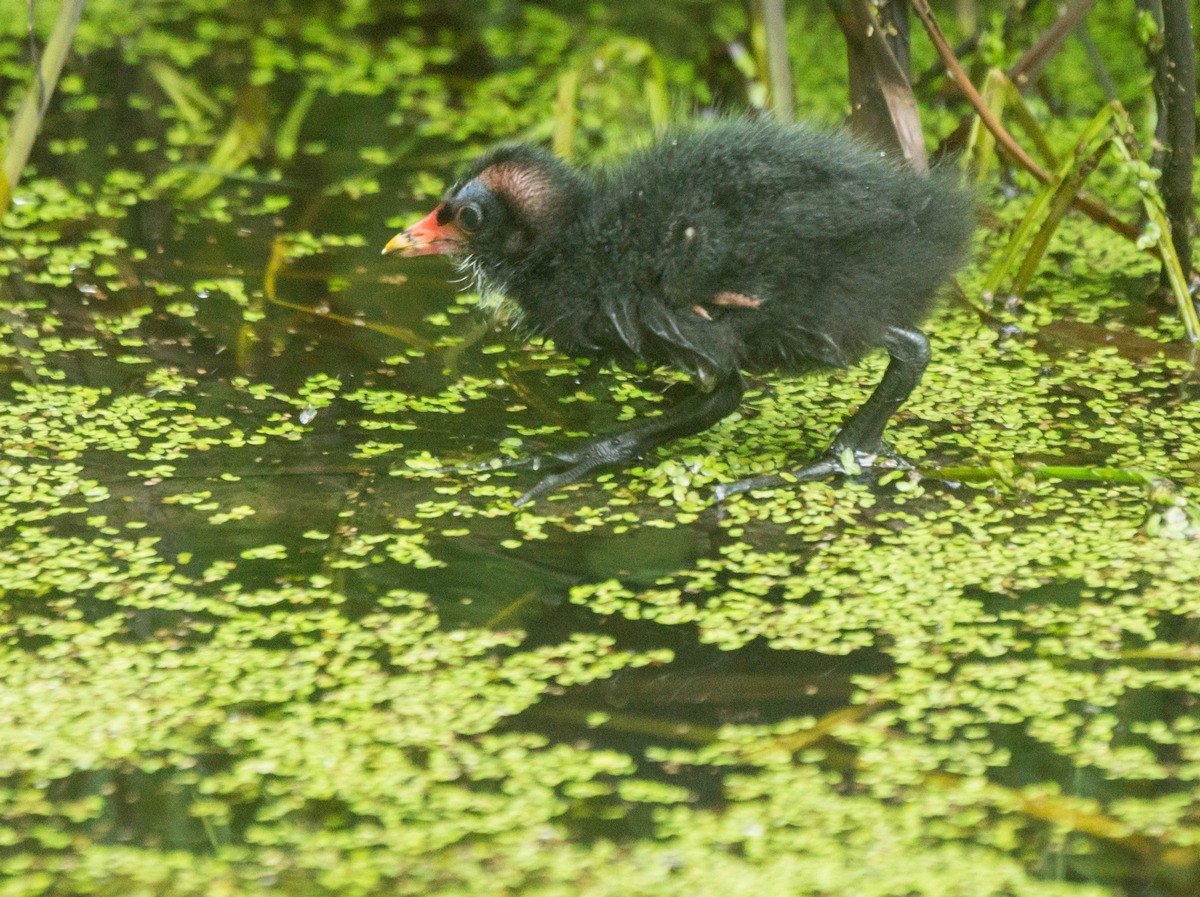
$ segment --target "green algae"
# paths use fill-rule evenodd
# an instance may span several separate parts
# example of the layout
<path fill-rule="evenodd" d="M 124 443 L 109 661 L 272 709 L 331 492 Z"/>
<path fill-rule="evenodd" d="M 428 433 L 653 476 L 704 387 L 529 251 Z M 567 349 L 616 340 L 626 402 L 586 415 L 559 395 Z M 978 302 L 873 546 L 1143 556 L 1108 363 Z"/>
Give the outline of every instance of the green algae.
<path fill-rule="evenodd" d="M 883 359 L 812 378 L 754 377 L 741 411 L 708 432 L 519 511 L 510 504 L 532 481 L 492 465 L 662 411 L 688 389 L 674 373 L 597 370 L 480 325 L 473 296 L 452 297 L 438 263 L 381 264 L 375 248 L 445 186 L 458 160 L 496 138 L 551 139 L 564 70 L 576 73 L 571 145 L 580 158 L 606 158 L 643 139 L 661 118 L 663 88 L 682 110 L 747 88 L 735 63 L 714 64 L 706 27 L 722 43 L 745 38 L 740 4 L 681 4 L 678 11 L 492 3 L 475 10 L 345 3 L 329 16 L 270 5 L 252 20 L 225 0 L 141 6 L 96 1 L 78 33 L 78 64 L 3 227 L 0 273 L 0 894 L 699 894 L 1029 897 L 1194 893 L 1200 874 L 1200 731 L 1196 710 L 1199 546 L 1186 515 L 1200 503 L 1200 405 L 1180 322 L 1149 302 L 1154 260 L 1076 216 L 1064 218 L 1021 302 L 988 310 L 1016 327 L 1000 334 L 971 310 L 949 303 L 930 324 L 935 356 L 924 384 L 889 431 L 896 448 L 921 465 L 996 469 L 993 482 L 952 484 L 902 473 L 755 493 L 712 507 L 714 484 L 786 467 L 821 447 L 882 374 Z M 792 17 L 805 114 L 833 122 L 842 112 L 840 51 L 816 10 Z M 984 232 L 962 285 L 970 297 L 1031 199 L 1034 184 L 1018 174 L 1016 200 L 986 194 L 998 222 Z M 1158 505 L 1141 484 L 1023 477 L 1028 464 L 1144 470 L 1173 482 L 1179 505 Z M 1050 69 L 1080 103 L 1046 131 L 1061 151 L 1091 112 L 1076 47 Z M 1130 209 L 1138 197 L 1119 166 L 1100 166 L 1095 188 Z M 16 41 L 0 42 L 0 87 L 24 78 Z M 1135 109 L 1141 74 L 1128 53 L 1113 72 Z M 1015 59 L 993 22 L 984 31 L 988 64 Z M 1121 2 L 1092 22 L 1122 47 Z M 8 0 L 0 30 L 22 38 L 25 5 Z M 264 131 L 240 145 L 227 136 L 237 116 Z M 944 134 L 951 112 L 932 108 L 926 124 Z M 118 75 L 133 87 L 116 97 L 100 88 Z"/>

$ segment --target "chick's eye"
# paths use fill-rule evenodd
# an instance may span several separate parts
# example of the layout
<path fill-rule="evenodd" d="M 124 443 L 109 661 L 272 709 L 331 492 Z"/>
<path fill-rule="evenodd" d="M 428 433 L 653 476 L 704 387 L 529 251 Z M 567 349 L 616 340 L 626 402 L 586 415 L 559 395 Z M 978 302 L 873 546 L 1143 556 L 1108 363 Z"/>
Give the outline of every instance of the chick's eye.
<path fill-rule="evenodd" d="M 457 213 L 456 218 L 456 222 L 461 229 L 467 232 L 473 232 L 478 229 L 482 221 L 483 216 L 482 211 L 478 205 L 471 203 L 460 208 Z"/>

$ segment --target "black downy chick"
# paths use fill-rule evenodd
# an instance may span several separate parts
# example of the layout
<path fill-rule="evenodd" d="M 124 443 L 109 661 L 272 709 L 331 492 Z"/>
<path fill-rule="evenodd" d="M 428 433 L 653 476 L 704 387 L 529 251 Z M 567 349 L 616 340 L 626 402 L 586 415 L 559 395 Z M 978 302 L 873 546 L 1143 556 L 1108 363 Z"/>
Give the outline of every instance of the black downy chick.
<path fill-rule="evenodd" d="M 897 165 L 849 135 L 756 121 L 734 120 L 670 134 L 611 169 L 588 176 L 535 146 L 503 145 L 476 160 L 430 214 L 388 242 L 384 253 L 447 255 L 475 277 L 482 290 L 503 294 L 520 306 L 519 325 L 527 334 L 547 336 L 565 353 L 627 364 L 636 360 L 673 365 L 692 375 L 699 389 L 663 415 L 571 448 L 505 465 L 547 472 L 518 505 L 582 479 L 601 466 L 620 464 L 673 438 L 703 431 L 736 410 L 744 392 L 743 371 L 803 371 L 818 367 L 848 367 L 876 347 L 886 348 L 891 360 L 875 393 L 848 419 L 822 457 L 785 478 L 791 483 L 845 472 L 848 456 L 862 469 L 889 451 L 882 440 L 884 426 L 918 383 L 930 357 L 929 344 L 917 326 L 929 314 L 936 292 L 963 261 L 973 228 L 972 203 L 947 172 L 925 176 Z M 769 475 L 718 486 L 717 497 L 782 484 L 784 477 Z"/>

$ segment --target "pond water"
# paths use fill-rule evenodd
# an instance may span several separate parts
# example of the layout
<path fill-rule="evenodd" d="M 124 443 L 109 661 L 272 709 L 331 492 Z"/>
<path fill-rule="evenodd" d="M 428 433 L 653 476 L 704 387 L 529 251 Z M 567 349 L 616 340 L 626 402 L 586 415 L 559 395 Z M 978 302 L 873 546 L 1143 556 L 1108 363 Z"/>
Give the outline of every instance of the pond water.
<path fill-rule="evenodd" d="M 680 107 L 738 102 L 746 87 L 726 48 L 741 35 L 740 5 L 681 3 L 654 12 L 530 4 L 235 4 L 211 0 L 137 8 L 93 2 L 0 245 L 0 894 L 392 894 L 1117 895 L 1183 897 L 1200 891 L 1200 590 L 1198 389 L 1178 320 L 1149 301 L 1153 261 L 1082 220 L 1067 219 L 1010 335 L 951 300 L 929 325 L 935 362 L 890 432 L 899 451 L 923 464 L 992 468 L 978 486 L 898 475 L 756 493 L 713 506 L 714 484 L 781 468 L 815 452 L 879 378 L 884 359 L 813 378 L 755 377 L 742 410 L 711 431 L 527 507 L 512 507 L 531 477 L 469 468 L 493 457 L 564 445 L 678 402 L 690 386 L 673 373 L 600 371 L 509 335 L 454 287 L 442 259 L 382 260 L 379 246 L 433 201 L 464 159 L 500 137 L 567 140 L 582 159 L 605 159 L 651 134 L 664 96 Z M 805 114 L 833 122 L 840 113 L 841 52 L 820 9 L 794 14 Z M 997 200 L 963 287 L 972 291 L 1030 193 L 1020 180 L 1018 200 Z M 2 87 L 21 84 L 25 4 L 3 0 Z M 1095 475 L 1076 482 L 1035 476 L 1038 463 L 1145 471 L 1175 484 L 1169 491 Z"/>

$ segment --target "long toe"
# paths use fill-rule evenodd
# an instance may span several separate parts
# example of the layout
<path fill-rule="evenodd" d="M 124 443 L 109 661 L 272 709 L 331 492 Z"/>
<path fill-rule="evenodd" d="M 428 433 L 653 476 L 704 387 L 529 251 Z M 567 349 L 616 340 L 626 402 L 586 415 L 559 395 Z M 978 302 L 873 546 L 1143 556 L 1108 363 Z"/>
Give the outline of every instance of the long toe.
<path fill-rule="evenodd" d="M 868 448 L 845 445 L 835 442 L 820 460 L 831 460 L 837 462 L 838 472 L 851 476 L 864 472 L 880 469 L 911 469 L 915 466 L 884 441 L 879 440 Z"/>
<path fill-rule="evenodd" d="M 880 442 L 874 450 L 865 451 L 835 444 L 814 462 L 804 467 L 785 473 L 763 475 L 720 485 L 714 488 L 714 501 L 719 502 L 733 495 L 760 489 L 784 488 L 799 483 L 826 479 L 835 475 L 854 476 L 880 469 L 913 469 L 913 465 L 885 443 Z"/>
<path fill-rule="evenodd" d="M 578 482 L 586 477 L 599 467 L 605 466 L 601 463 L 582 463 L 563 471 L 547 475 L 514 502 L 514 507 L 521 507 L 565 486 Z"/>
<path fill-rule="evenodd" d="M 510 472 L 531 471 L 536 472 L 564 470 L 572 466 L 575 462 L 572 458 L 552 453 L 526 455 L 514 458 L 506 456 L 494 457 L 484 461 L 441 469 L 447 472 Z"/>
<path fill-rule="evenodd" d="M 844 474 L 845 470 L 836 458 L 826 455 L 806 467 L 794 471 L 777 474 L 762 475 L 730 483 L 720 484 L 714 489 L 715 501 L 720 502 L 729 496 L 760 489 L 784 488 L 802 482 L 824 479 L 834 475 Z"/>

